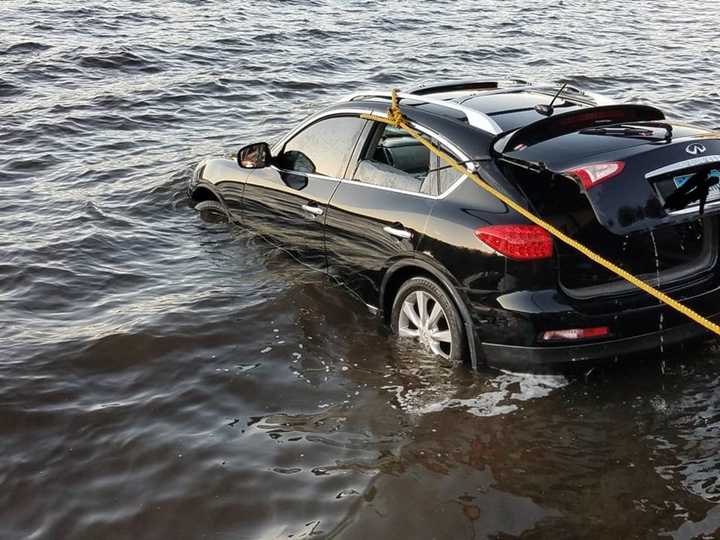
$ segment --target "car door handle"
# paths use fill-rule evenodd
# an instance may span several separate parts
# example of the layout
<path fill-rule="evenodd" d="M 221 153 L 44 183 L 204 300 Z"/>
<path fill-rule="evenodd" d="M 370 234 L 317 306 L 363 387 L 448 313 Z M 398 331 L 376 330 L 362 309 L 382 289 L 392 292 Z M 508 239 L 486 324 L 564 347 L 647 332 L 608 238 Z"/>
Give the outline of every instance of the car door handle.
<path fill-rule="evenodd" d="M 409 231 L 402 228 L 398 228 L 389 226 L 382 227 L 386 233 L 402 239 L 412 239 L 412 232 Z"/>
<path fill-rule="evenodd" d="M 319 216 L 323 214 L 323 209 L 317 206 L 307 205 L 305 204 L 300 207 L 305 211 L 308 212 L 317 216 Z"/>

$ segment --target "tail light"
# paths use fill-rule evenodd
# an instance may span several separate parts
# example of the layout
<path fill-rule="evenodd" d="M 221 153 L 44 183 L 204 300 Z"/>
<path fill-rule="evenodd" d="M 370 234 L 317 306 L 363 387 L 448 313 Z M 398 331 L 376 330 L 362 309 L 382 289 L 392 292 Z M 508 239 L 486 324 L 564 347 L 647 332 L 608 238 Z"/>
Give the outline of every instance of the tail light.
<path fill-rule="evenodd" d="M 587 339 L 608 336 L 610 332 L 608 326 L 573 329 L 553 330 L 544 332 L 541 337 L 542 341 L 561 341 Z"/>
<path fill-rule="evenodd" d="M 576 178 L 580 180 L 585 189 L 589 189 L 614 177 L 621 173 L 624 168 L 624 162 L 620 161 L 612 161 L 612 162 L 589 164 L 582 167 L 561 171 L 565 174 Z"/>
<path fill-rule="evenodd" d="M 536 225 L 495 225 L 475 229 L 475 236 L 480 240 L 499 253 L 511 259 L 518 260 L 533 260 L 551 257 L 553 252 L 552 236 L 542 228 Z"/>

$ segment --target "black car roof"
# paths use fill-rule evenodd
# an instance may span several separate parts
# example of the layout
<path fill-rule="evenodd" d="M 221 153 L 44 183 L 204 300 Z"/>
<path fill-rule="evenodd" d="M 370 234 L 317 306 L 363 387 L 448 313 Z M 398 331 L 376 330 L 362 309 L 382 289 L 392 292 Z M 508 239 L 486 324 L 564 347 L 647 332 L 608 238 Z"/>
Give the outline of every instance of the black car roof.
<path fill-rule="evenodd" d="M 553 96 L 535 91 L 514 92 L 485 94 L 480 93 L 466 98 L 454 99 L 464 106 L 475 109 L 488 115 L 501 127 L 504 132 L 526 126 L 548 117 L 535 110 L 536 105 L 547 105 L 553 100 Z M 587 107 L 587 105 L 565 97 L 554 100 L 554 115 Z"/>
<path fill-rule="evenodd" d="M 438 91 L 424 91 L 417 96 L 452 102 L 485 114 L 495 121 L 503 132 L 514 130 L 528 125 L 547 117 L 536 111 L 535 106 L 539 104 L 548 104 L 553 98 L 553 90 L 544 87 L 536 89 L 530 88 L 499 90 L 495 87 L 484 89 L 465 89 L 448 91 L 446 86 Z M 402 99 L 400 103 L 401 110 L 410 118 L 449 138 L 464 151 L 478 159 L 489 157 L 495 134 L 484 132 L 468 124 L 466 116 L 462 111 L 447 108 L 440 105 L 407 99 Z M 569 98 L 565 94 L 554 102 L 556 115 L 590 106 L 590 104 Z M 378 106 L 378 98 L 371 98 L 338 103 L 333 108 L 350 108 L 366 109 Z M 384 103 L 389 98 L 380 98 Z"/>
<path fill-rule="evenodd" d="M 467 154 L 479 159 L 490 156 L 490 148 L 496 135 L 479 130 L 469 125 L 465 116 L 460 112 L 438 106 L 418 106 L 417 102 L 409 104 L 403 99 L 400 103 L 401 111 L 410 119 L 445 137 Z M 324 113 L 331 113 L 338 111 L 358 110 L 358 112 L 376 109 L 379 103 L 377 99 L 364 99 L 336 103 Z M 385 100 L 381 103 L 385 104 Z"/>
<path fill-rule="evenodd" d="M 493 143 L 499 139 L 507 140 L 507 135 L 522 133 L 539 137 L 535 125 L 543 131 L 556 124 L 561 124 L 568 118 L 573 118 L 583 111 L 618 110 L 623 118 L 646 117 L 663 118 L 662 112 L 651 107 L 635 105 L 610 107 L 607 100 L 575 88 L 544 85 L 539 86 L 525 85 L 524 81 L 513 81 L 515 86 L 500 88 L 497 82 L 478 82 L 443 84 L 412 89 L 401 97 L 399 104 L 401 110 L 408 118 L 446 137 L 466 153 L 476 159 L 485 159 L 491 157 Z M 386 104 L 390 101 L 387 93 L 359 93 L 332 108 L 377 109 L 379 103 Z M 479 127 L 477 123 L 471 123 L 469 109 L 484 114 L 488 121 L 495 124 L 494 133 Z M 536 105 L 547 105 L 553 101 L 553 109 L 548 116 L 537 109 Z M 457 108 L 444 107 L 439 101 L 451 103 Z M 436 103 L 423 101 L 424 97 Z"/>

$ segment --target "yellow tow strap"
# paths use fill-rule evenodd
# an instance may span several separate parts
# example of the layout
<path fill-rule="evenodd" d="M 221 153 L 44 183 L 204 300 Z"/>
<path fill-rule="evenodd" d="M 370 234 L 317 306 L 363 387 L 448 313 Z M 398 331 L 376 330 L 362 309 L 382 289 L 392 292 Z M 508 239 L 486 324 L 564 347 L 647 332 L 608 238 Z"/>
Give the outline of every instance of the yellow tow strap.
<path fill-rule="evenodd" d="M 384 123 L 402 129 L 419 142 L 435 155 L 446 162 L 454 169 L 473 180 L 478 186 L 492 195 L 533 223 L 541 227 L 557 239 L 575 249 L 593 261 L 640 289 L 701 325 L 710 331 L 720 336 L 720 326 L 716 324 L 616 265 L 565 234 L 555 227 L 532 213 L 490 185 L 476 174 L 455 160 L 449 155 L 429 142 L 417 131 L 409 126 L 399 108 L 397 97 L 397 91 L 393 89 L 391 104 L 387 118 L 368 114 L 361 115 L 366 119 Z"/>

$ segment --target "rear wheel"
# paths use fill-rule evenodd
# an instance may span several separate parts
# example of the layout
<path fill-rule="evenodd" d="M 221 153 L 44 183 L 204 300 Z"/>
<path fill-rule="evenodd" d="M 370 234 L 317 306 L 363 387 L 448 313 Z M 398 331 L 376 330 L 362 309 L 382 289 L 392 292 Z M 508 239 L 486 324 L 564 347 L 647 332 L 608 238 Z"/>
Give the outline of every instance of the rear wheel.
<path fill-rule="evenodd" d="M 221 222 L 228 221 L 228 215 L 223 205 L 215 200 L 205 200 L 197 203 L 194 208 L 200 213 L 203 220 L 211 222 Z"/>
<path fill-rule="evenodd" d="M 403 284 L 398 291 L 392 308 L 391 323 L 393 331 L 398 337 L 415 339 L 427 350 L 446 362 L 454 364 L 462 363 L 465 358 L 465 342 L 462 321 L 452 300 L 442 287 L 430 279 L 423 277 L 413 277 Z"/>

